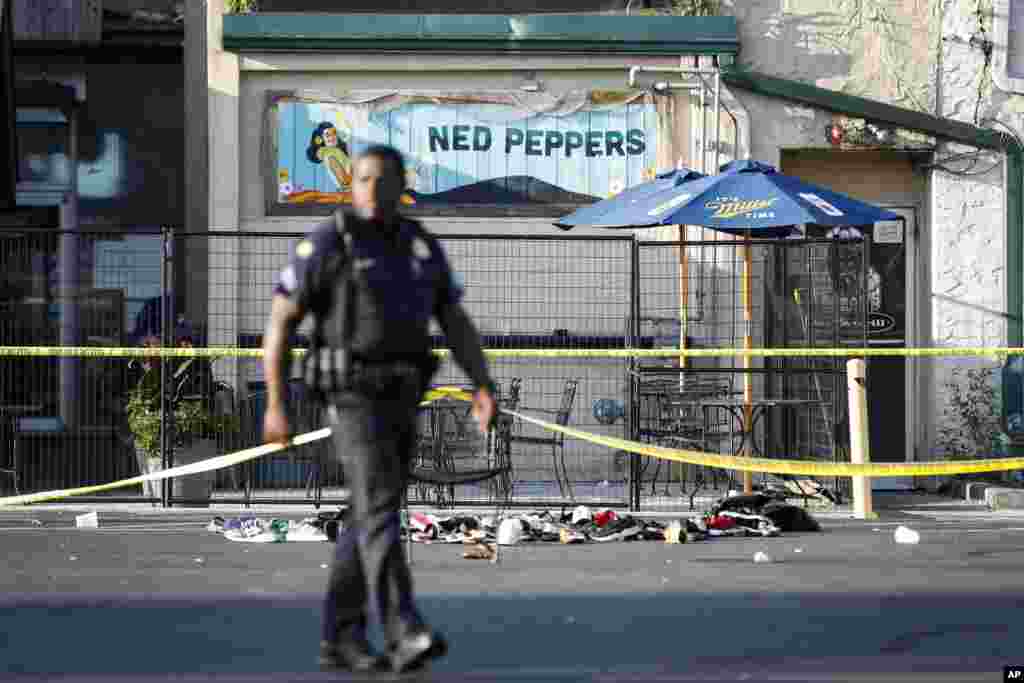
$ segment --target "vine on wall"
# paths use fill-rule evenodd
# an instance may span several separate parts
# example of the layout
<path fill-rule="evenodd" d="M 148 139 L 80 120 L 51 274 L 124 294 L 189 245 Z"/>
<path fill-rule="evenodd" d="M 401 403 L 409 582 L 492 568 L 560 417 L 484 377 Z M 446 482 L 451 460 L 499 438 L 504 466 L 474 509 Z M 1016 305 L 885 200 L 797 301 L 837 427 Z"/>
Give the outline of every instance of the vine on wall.
<path fill-rule="evenodd" d="M 878 54 L 879 62 L 876 66 L 878 79 L 889 78 L 895 89 L 896 100 L 918 111 L 933 111 L 928 105 L 929 93 L 929 82 L 914 83 L 905 77 L 906 66 L 918 60 L 907 40 L 907 28 L 895 20 L 890 9 L 892 4 L 889 0 L 835 0 L 838 28 L 832 35 L 833 46 L 845 52 L 850 52 L 850 45 L 863 45 L 864 32 L 877 36 L 880 48 Z M 941 13 L 937 10 L 942 0 L 928 0 L 932 5 L 932 21 L 941 21 Z"/>
<path fill-rule="evenodd" d="M 253 12 L 257 10 L 257 5 L 256 0 L 225 0 L 225 9 L 227 13 L 237 14 Z"/>
<path fill-rule="evenodd" d="M 672 7 L 675 14 L 682 16 L 715 16 L 719 14 L 719 4 L 718 0 L 671 0 Z"/>
<path fill-rule="evenodd" d="M 957 367 L 952 370 L 950 379 L 943 384 L 947 393 L 947 402 L 943 410 L 944 422 L 938 427 L 938 444 L 943 450 L 946 458 L 956 460 L 991 457 L 999 453 L 1001 446 L 1000 404 L 993 378 L 998 368 L 975 368 L 965 369 Z"/>

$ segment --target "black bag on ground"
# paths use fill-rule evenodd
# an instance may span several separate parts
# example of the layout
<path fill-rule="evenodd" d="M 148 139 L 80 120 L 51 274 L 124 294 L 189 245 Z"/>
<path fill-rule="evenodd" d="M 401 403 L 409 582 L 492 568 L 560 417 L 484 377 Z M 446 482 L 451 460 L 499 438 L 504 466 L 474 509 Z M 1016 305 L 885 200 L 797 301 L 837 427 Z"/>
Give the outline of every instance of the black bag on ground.
<path fill-rule="evenodd" d="M 820 524 L 803 508 L 783 502 L 771 502 L 764 505 L 760 512 L 761 515 L 771 520 L 782 532 L 817 531 L 821 531 Z"/>
<path fill-rule="evenodd" d="M 713 515 L 723 511 L 740 512 L 746 514 L 762 514 L 762 509 L 766 504 L 774 502 L 784 502 L 784 498 L 772 492 L 766 493 L 759 493 L 737 495 L 721 499 L 712 508 Z"/>

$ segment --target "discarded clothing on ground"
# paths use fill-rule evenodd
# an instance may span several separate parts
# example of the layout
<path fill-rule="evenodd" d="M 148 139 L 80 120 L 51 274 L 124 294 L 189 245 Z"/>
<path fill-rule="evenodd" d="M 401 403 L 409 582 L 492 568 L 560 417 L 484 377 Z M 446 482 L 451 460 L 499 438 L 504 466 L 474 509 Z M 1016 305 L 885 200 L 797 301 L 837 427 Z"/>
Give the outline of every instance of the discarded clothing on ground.
<path fill-rule="evenodd" d="M 421 543 L 458 544 L 469 546 L 466 558 L 489 559 L 489 547 L 535 543 L 583 544 L 628 541 L 666 541 L 668 525 L 659 521 L 637 518 L 624 512 L 580 506 L 559 512 L 543 510 L 499 517 L 461 514 L 448 516 L 419 511 L 401 515 L 401 539 Z M 695 542 L 717 537 L 772 537 L 786 531 L 820 531 L 820 525 L 806 510 L 786 503 L 784 499 L 771 492 L 739 495 L 719 500 L 706 515 L 677 520 L 674 532 L 676 539 L 672 542 Z M 216 516 L 206 529 L 222 534 L 231 541 L 255 543 L 273 543 L 303 541 L 335 542 L 346 523 L 346 509 L 296 521 L 258 518 L 252 515 L 226 519 Z"/>
<path fill-rule="evenodd" d="M 780 530 L 771 520 L 765 516 L 725 510 L 707 519 L 708 536 L 757 536 L 766 537 L 779 535 Z"/>
<path fill-rule="evenodd" d="M 311 517 L 300 521 L 279 519 L 268 520 L 254 517 L 233 518 L 225 519 L 218 516 L 213 519 L 207 527 L 207 530 L 220 533 L 230 541 L 255 543 L 308 542 L 322 542 L 330 540 L 324 529 L 326 520 Z"/>
<path fill-rule="evenodd" d="M 455 516 L 446 517 L 420 512 L 413 513 L 403 522 L 402 535 L 407 540 L 410 533 L 412 542 L 474 545 L 487 544 L 514 545 L 540 542 L 568 544 L 601 543 L 624 541 L 665 541 L 667 525 L 659 521 L 635 518 L 631 515 L 611 510 L 592 510 L 586 506 L 578 506 L 572 510 L 559 513 L 547 510 L 523 513 L 498 520 L 492 517 Z M 692 542 L 714 537 L 777 536 L 783 530 L 772 519 L 764 515 L 730 510 L 722 510 L 710 515 L 685 519 L 685 540 Z M 765 496 L 765 500 L 779 502 L 775 497 Z"/>
<path fill-rule="evenodd" d="M 818 481 L 811 479 L 798 479 L 790 477 L 780 481 L 769 482 L 764 486 L 765 493 L 773 493 L 789 498 L 795 497 L 813 499 L 838 505 L 842 503 L 842 499 L 839 493 L 826 487 Z"/>
<path fill-rule="evenodd" d="M 821 531 L 820 525 L 807 510 L 786 502 L 784 495 L 774 491 L 764 491 L 751 494 L 736 495 L 723 498 L 716 502 L 709 511 L 709 519 L 722 515 L 739 514 L 764 520 L 781 532 Z M 729 522 L 720 523 L 732 526 Z"/>
<path fill-rule="evenodd" d="M 822 531 L 819 522 L 805 509 L 794 505 L 783 503 L 769 503 L 762 508 L 761 514 L 769 519 L 782 531 L 790 532 L 811 531 Z"/>

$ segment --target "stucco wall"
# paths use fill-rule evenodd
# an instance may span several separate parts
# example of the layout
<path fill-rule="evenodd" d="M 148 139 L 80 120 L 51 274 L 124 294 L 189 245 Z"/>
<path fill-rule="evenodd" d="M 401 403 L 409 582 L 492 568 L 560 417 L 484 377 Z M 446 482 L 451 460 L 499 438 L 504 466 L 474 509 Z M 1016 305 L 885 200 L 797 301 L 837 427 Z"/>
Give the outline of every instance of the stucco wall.
<path fill-rule="evenodd" d="M 1003 168 L 1001 155 L 987 154 L 947 163 L 952 172 L 933 171 L 931 207 L 934 233 L 931 247 L 933 308 L 932 331 L 936 345 L 993 347 L 1007 344 L 1006 257 Z M 989 119 L 999 120 L 1019 132 L 1021 120 L 1018 112 L 1024 102 L 1020 96 L 996 89 L 991 64 L 982 50 L 969 44 L 972 35 L 992 39 L 995 51 L 1005 50 L 1006 38 L 995 34 L 991 2 L 948 0 L 942 3 L 941 29 L 943 40 L 939 64 L 939 114 L 978 125 L 993 126 Z M 967 359 L 945 359 L 933 363 L 936 406 L 948 406 L 952 368 L 997 367 L 996 361 L 987 357 Z M 940 163 L 951 154 L 970 151 L 950 146 L 936 152 Z M 932 450 L 938 456 L 946 449 L 940 438 L 933 439 Z M 999 375 L 993 372 L 993 383 L 999 388 Z"/>
<path fill-rule="evenodd" d="M 740 61 L 755 70 L 954 119 L 986 125 L 986 117 L 995 117 L 1020 131 L 1022 98 L 993 88 L 983 51 L 969 44 L 972 35 L 991 38 L 997 51 L 1004 48 L 1006 38 L 992 34 L 991 4 L 972 0 L 829 1 L 823 0 L 728 2 L 738 19 L 743 47 Z M 952 172 L 924 168 L 928 189 L 921 204 L 918 316 L 918 345 L 997 346 L 1006 344 L 1005 223 L 1001 155 L 987 154 L 947 163 Z M 738 92 L 750 115 L 752 156 L 776 164 L 780 148 L 827 147 L 822 135 L 831 115 Z M 945 384 L 953 367 L 993 363 L 989 360 L 937 359 L 919 362 L 921 386 L 930 408 L 921 415 L 924 433 L 918 457 L 928 457 L 942 451 L 934 436 L 948 398 Z M 936 148 L 936 161 L 967 150 L 943 145 Z M 967 177 L 955 171 L 978 174 Z"/>
<path fill-rule="evenodd" d="M 740 34 L 741 61 L 754 70 L 923 111 L 930 111 L 935 101 L 935 67 L 939 45 L 939 21 L 944 0 L 724 0 L 722 10 L 737 17 Z"/>

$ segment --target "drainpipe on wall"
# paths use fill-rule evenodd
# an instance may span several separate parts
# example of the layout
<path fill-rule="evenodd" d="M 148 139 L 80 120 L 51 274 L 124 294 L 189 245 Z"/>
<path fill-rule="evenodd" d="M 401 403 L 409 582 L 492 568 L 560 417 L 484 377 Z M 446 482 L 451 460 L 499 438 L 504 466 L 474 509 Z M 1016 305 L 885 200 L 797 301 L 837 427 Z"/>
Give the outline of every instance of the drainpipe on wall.
<path fill-rule="evenodd" d="M 1006 292 L 1008 313 L 1007 330 L 1007 345 L 1012 347 L 1024 345 L 1024 333 L 1021 317 L 1024 312 L 1024 274 L 1022 270 L 1024 266 L 1024 229 L 1021 224 L 1024 220 L 1024 161 L 1024 150 L 1011 138 L 1007 138 L 1004 150 L 1004 213 L 1006 224 L 1006 262 L 1007 288 Z"/>

